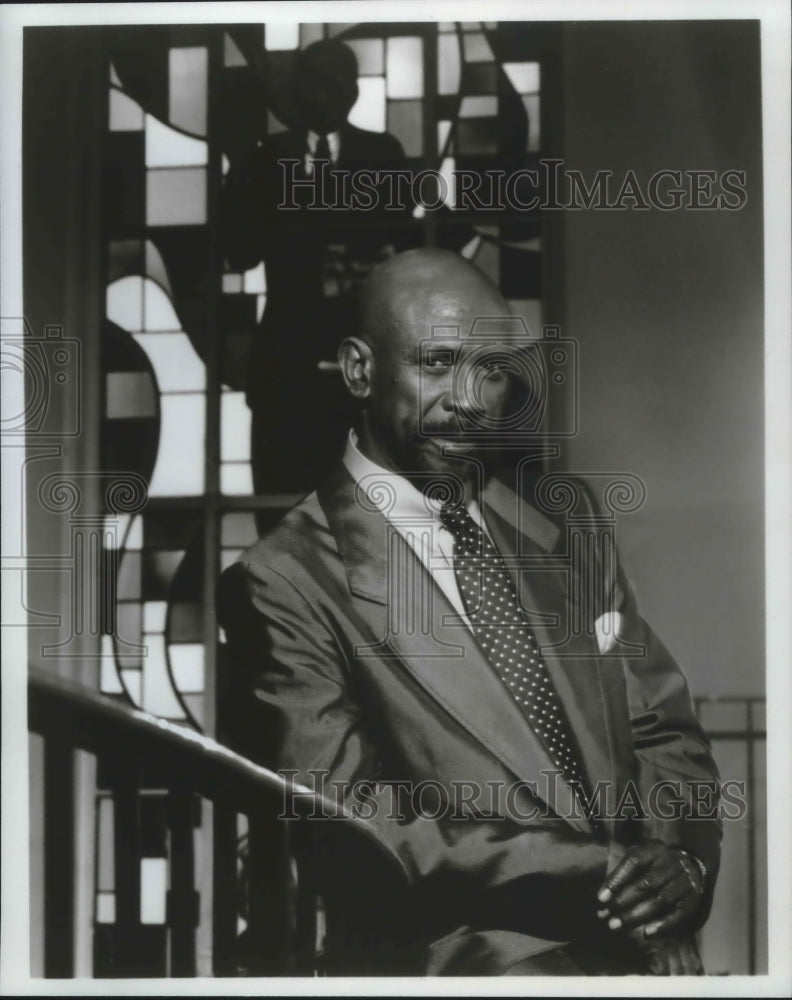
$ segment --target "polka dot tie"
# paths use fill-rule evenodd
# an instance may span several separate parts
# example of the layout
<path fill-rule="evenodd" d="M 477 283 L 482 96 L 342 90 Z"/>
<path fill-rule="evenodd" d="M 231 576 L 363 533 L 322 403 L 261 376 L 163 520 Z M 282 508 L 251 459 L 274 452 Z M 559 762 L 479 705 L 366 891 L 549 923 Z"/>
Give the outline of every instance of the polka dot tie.
<path fill-rule="evenodd" d="M 564 710 L 523 609 L 518 601 L 512 579 L 499 553 L 486 534 L 466 511 L 459 507 L 443 507 L 440 512 L 440 521 L 454 538 L 454 569 L 461 596 L 475 635 L 487 657 L 525 715 L 555 764 L 581 793 L 586 786 Z"/>

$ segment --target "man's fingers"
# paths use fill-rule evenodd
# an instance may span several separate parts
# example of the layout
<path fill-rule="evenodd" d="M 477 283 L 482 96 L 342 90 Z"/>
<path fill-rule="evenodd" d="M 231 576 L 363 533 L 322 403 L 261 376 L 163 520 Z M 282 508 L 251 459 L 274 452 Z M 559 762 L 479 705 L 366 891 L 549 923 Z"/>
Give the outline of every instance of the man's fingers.
<path fill-rule="evenodd" d="M 644 846 L 630 849 L 607 878 L 603 886 L 598 893 L 597 897 L 600 902 L 607 903 L 620 889 L 628 884 L 637 875 L 649 867 L 654 859 L 655 853 Z"/>
<path fill-rule="evenodd" d="M 693 940 L 686 939 L 680 943 L 680 956 L 682 960 L 682 975 L 694 975 L 699 976 L 704 974 L 703 966 L 697 946 Z"/>
<path fill-rule="evenodd" d="M 623 910 L 609 921 L 609 926 L 613 927 L 613 920 L 621 921 L 618 926 L 629 928 L 656 921 L 682 902 L 688 895 L 688 886 L 680 880 L 671 880 L 649 898 L 644 898 L 632 907 Z"/>
<path fill-rule="evenodd" d="M 678 926 L 688 917 L 688 909 L 678 904 L 674 908 L 663 917 L 648 922 L 644 927 L 644 933 L 647 938 L 651 938 L 666 932 Z"/>
<path fill-rule="evenodd" d="M 645 870 L 620 890 L 613 894 L 607 905 L 610 915 L 619 916 L 640 902 L 653 897 L 670 881 L 677 875 L 675 871 L 664 866 L 654 866 Z"/>

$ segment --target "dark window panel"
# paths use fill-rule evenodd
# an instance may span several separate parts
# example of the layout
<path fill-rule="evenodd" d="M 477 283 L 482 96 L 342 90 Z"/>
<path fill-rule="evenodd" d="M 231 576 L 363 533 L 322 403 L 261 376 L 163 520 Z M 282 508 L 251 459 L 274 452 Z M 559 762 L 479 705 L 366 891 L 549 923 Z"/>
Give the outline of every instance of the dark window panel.
<path fill-rule="evenodd" d="M 174 550 L 168 551 L 143 551 L 143 579 L 142 583 L 143 599 L 149 601 L 166 600 L 180 564 L 184 558 L 185 552 Z"/>
<path fill-rule="evenodd" d="M 146 549 L 171 549 L 176 548 L 186 550 L 200 532 L 201 520 L 200 514 L 179 509 L 153 510 L 149 508 L 143 513 L 143 541 Z"/>
<path fill-rule="evenodd" d="M 141 856 L 146 857 L 167 857 L 167 816 L 166 811 L 167 801 L 163 795 L 143 795 L 139 801 L 139 823 Z"/>
<path fill-rule="evenodd" d="M 202 606 L 195 602 L 175 601 L 169 606 L 168 631 L 168 642 L 202 642 L 204 623 Z"/>
<path fill-rule="evenodd" d="M 145 207 L 144 134 L 140 132 L 118 132 L 105 134 L 107 154 L 105 174 L 104 207 L 104 219 L 110 233 L 126 227 L 140 227 L 144 225 Z"/>
<path fill-rule="evenodd" d="M 498 152 L 497 132 L 498 128 L 497 119 L 461 119 L 457 122 L 456 135 L 456 146 L 460 155 L 469 154 L 494 154 Z"/>
<path fill-rule="evenodd" d="M 532 299 L 541 297 L 542 283 L 542 257 L 539 252 L 513 249 L 508 247 L 501 247 L 501 290 L 505 298 L 524 299 Z"/>
<path fill-rule="evenodd" d="M 494 63 L 465 63 L 463 67 L 461 91 L 467 95 L 494 94 L 497 82 L 498 68 Z"/>

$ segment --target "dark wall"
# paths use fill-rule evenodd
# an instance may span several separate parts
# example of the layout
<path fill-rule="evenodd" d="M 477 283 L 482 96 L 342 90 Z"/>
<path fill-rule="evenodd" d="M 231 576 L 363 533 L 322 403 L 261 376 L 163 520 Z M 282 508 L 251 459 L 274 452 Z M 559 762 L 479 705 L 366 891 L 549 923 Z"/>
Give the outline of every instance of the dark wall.
<path fill-rule="evenodd" d="M 581 342 L 581 431 L 568 450 L 569 467 L 576 471 L 624 471 L 640 475 L 649 491 L 643 508 L 619 521 L 619 544 L 643 611 L 687 671 L 694 693 L 762 694 L 764 690 L 763 639 L 763 274 L 761 166 L 761 106 L 758 26 L 747 22 L 609 23 L 564 26 L 564 112 L 566 165 L 591 177 L 597 168 L 611 169 L 619 179 L 631 168 L 644 183 L 658 169 L 746 170 L 746 205 L 739 211 L 565 211 L 564 218 L 565 333 Z"/>

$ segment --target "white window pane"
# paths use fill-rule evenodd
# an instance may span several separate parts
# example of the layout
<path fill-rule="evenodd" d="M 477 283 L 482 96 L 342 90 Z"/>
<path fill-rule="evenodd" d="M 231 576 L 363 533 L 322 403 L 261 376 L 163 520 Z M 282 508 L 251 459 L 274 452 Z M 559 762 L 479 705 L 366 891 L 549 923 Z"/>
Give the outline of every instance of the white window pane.
<path fill-rule="evenodd" d="M 358 71 L 360 75 L 380 75 L 384 73 L 384 43 L 382 39 L 360 39 L 346 41 L 345 44 L 354 51 L 358 62 Z"/>
<path fill-rule="evenodd" d="M 221 572 L 233 565 L 244 550 L 240 549 L 226 549 L 221 551 L 220 556 Z"/>
<path fill-rule="evenodd" d="M 423 63 L 422 40 L 418 38 L 397 38 L 387 39 L 387 97 L 392 98 L 415 98 L 423 96 Z"/>
<path fill-rule="evenodd" d="M 243 289 L 245 293 L 252 294 L 262 294 L 267 292 L 265 265 L 261 261 L 257 266 L 245 272 L 243 276 Z"/>
<path fill-rule="evenodd" d="M 192 166 L 202 166 L 208 163 L 208 145 L 204 140 L 186 135 L 167 126 L 148 113 L 145 117 L 145 163 L 147 167 Z"/>
<path fill-rule="evenodd" d="M 206 135 L 207 127 L 208 87 L 208 50 L 204 47 L 172 48 L 169 53 L 169 120 L 174 126 L 196 135 Z"/>
<path fill-rule="evenodd" d="M 175 694 L 167 668 L 164 635 L 147 635 L 144 640 L 148 651 L 143 660 L 142 708 L 146 711 L 165 718 L 176 719 L 184 718 L 184 711 Z"/>
<path fill-rule="evenodd" d="M 116 919 L 115 894 L 111 892 L 101 892 L 97 894 L 96 903 L 96 919 L 98 924 L 114 924 Z"/>
<path fill-rule="evenodd" d="M 299 45 L 299 23 L 267 22 L 265 26 L 265 46 L 268 51 L 296 49 Z"/>
<path fill-rule="evenodd" d="M 101 660 L 100 667 L 100 691 L 109 694 L 122 694 L 123 690 L 117 671 L 112 637 L 108 635 L 102 635 L 100 645 Z"/>
<path fill-rule="evenodd" d="M 385 132 L 386 111 L 385 94 L 385 80 L 380 77 L 362 77 L 358 79 L 359 96 L 349 115 L 349 122 L 357 127 L 379 132 Z"/>
<path fill-rule="evenodd" d="M 173 643 L 168 649 L 170 664 L 175 686 L 178 691 L 184 693 L 196 693 L 204 691 L 204 646 L 196 643 Z"/>
<path fill-rule="evenodd" d="M 444 202 L 446 206 L 453 209 L 456 204 L 456 196 L 455 157 L 446 157 L 441 163 L 440 174 L 444 179 L 446 183 L 445 187 L 446 195 Z"/>
<path fill-rule="evenodd" d="M 181 323 L 177 316 L 170 298 L 156 282 L 147 279 L 144 288 L 144 329 L 150 331 L 181 331 Z"/>
<path fill-rule="evenodd" d="M 205 398 L 202 393 L 173 394 L 162 394 L 160 402 L 161 410 L 160 438 L 156 464 L 149 487 L 149 496 L 187 496 L 202 495 L 204 491 Z"/>
<path fill-rule="evenodd" d="M 166 919 L 167 882 L 168 878 L 167 859 L 163 858 L 141 858 L 140 909 L 140 923 L 145 924 L 164 924 Z"/>
<path fill-rule="evenodd" d="M 460 88 L 461 74 L 461 62 L 459 42 L 458 37 L 454 34 L 449 35 L 441 35 L 438 40 L 438 90 L 441 95 L 457 94 Z"/>
<path fill-rule="evenodd" d="M 106 314 L 108 319 L 122 328 L 133 332 L 143 329 L 143 313 L 144 279 L 136 276 L 129 276 L 113 282 L 108 286 L 106 294 Z"/>
<path fill-rule="evenodd" d="M 143 630 L 147 633 L 161 633 L 165 631 L 167 611 L 167 602 L 163 601 L 148 601 L 143 603 Z"/>
<path fill-rule="evenodd" d="M 245 394 L 241 392 L 223 392 L 221 396 L 221 460 L 225 462 L 250 462 L 251 412 L 245 400 Z"/>
<path fill-rule="evenodd" d="M 497 115 L 498 111 L 498 105 L 497 98 L 493 96 L 469 96 L 463 98 L 460 108 L 459 117 L 484 117 Z"/>
<path fill-rule="evenodd" d="M 114 88 L 110 90 L 109 111 L 109 123 L 111 131 L 139 131 L 143 129 L 144 123 L 144 113 L 142 107 L 120 90 Z"/>
<path fill-rule="evenodd" d="M 222 289 L 224 293 L 232 294 L 241 293 L 242 291 L 242 275 L 235 273 L 228 274 L 224 274 L 222 278 Z"/>
<path fill-rule="evenodd" d="M 227 495 L 250 495 L 254 493 L 251 467 L 249 463 L 223 463 L 220 470 L 221 478 L 221 492 Z"/>
<path fill-rule="evenodd" d="M 138 515 L 133 517 L 126 536 L 122 541 L 123 546 L 126 551 L 139 550 L 143 548 L 143 521 L 142 516 Z"/>
<path fill-rule="evenodd" d="M 540 64 L 536 62 L 526 62 L 524 63 L 503 63 L 503 68 L 516 91 L 520 94 L 538 93 L 540 89 Z"/>
<path fill-rule="evenodd" d="M 140 669 L 122 669 L 120 673 L 122 681 L 127 693 L 132 701 L 137 707 L 141 707 L 142 701 L 142 679 Z"/>
<path fill-rule="evenodd" d="M 463 40 L 465 59 L 470 62 L 486 62 L 494 59 L 490 45 L 483 34 L 464 34 Z"/>
<path fill-rule="evenodd" d="M 133 335 L 138 344 L 144 349 L 154 369 L 159 392 L 193 391 L 204 389 L 206 384 L 206 368 L 185 333 L 140 333 Z"/>

